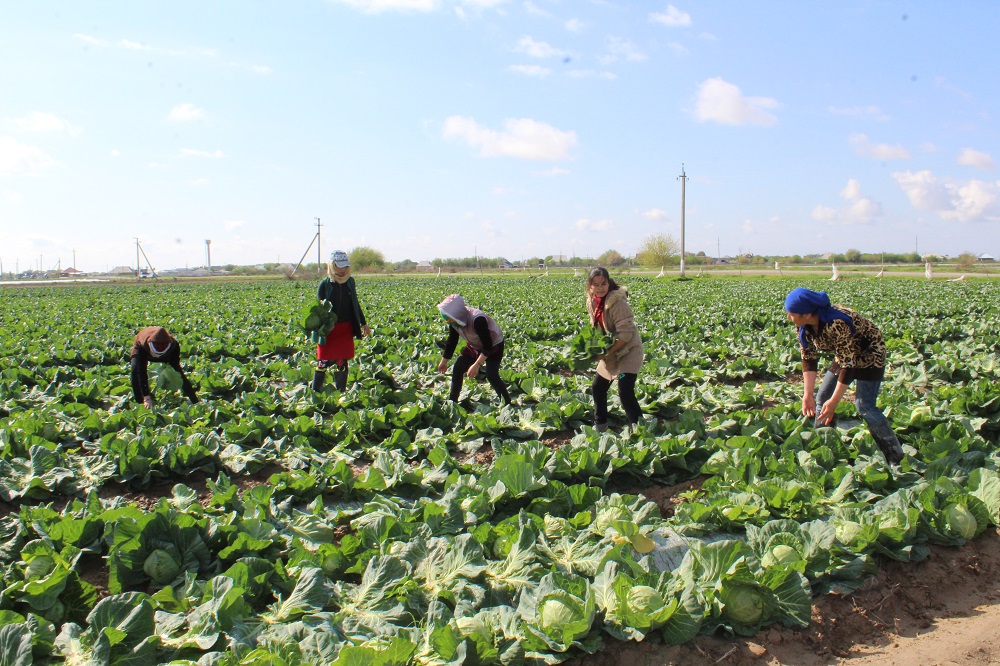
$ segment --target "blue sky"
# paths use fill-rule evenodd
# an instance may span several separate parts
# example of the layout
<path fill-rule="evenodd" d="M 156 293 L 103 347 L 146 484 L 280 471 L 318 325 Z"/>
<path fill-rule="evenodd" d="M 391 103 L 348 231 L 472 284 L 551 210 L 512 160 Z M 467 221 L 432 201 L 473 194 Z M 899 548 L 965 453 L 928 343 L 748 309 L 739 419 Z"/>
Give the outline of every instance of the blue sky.
<path fill-rule="evenodd" d="M 4 269 L 71 265 L 90 271 L 135 262 L 135 237 L 158 269 L 205 264 L 205 239 L 212 239 L 212 263 L 297 262 L 322 219 L 323 253 L 363 245 L 375 247 L 391 260 L 480 255 L 516 259 L 557 254 L 597 255 L 610 248 L 630 255 L 653 232 L 680 236 L 681 164 L 686 169 L 686 247 L 689 252 L 779 254 L 826 252 L 1000 252 L 1000 142 L 997 38 L 1000 14 L 991 2 L 646 2 L 615 0 L 339 0 L 174 2 L 33 2 L 8 3 L 0 27 L 0 258 Z"/>

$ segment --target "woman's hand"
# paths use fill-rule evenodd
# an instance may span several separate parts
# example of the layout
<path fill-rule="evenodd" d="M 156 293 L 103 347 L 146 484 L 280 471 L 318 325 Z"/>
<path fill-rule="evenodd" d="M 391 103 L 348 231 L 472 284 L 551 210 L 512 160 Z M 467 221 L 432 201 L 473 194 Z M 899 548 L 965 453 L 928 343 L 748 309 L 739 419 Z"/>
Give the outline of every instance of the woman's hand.
<path fill-rule="evenodd" d="M 802 409 L 801 409 L 803 416 L 812 417 L 816 415 L 815 406 L 815 397 L 810 393 L 803 397 L 802 404 Z"/>
<path fill-rule="evenodd" d="M 364 325 L 361 327 L 362 333 L 362 337 L 370 337 L 372 332 L 370 327 L 366 326 L 368 325 Z"/>
<path fill-rule="evenodd" d="M 148 395 L 143 398 L 143 402 L 144 406 L 148 409 L 153 409 L 154 404 L 153 399 L 151 395 Z"/>
<path fill-rule="evenodd" d="M 466 374 L 467 377 L 475 379 L 478 375 L 481 365 L 478 361 L 472 364 L 467 371 Z"/>
<path fill-rule="evenodd" d="M 437 367 L 439 372 L 443 374 L 447 372 L 448 364 L 448 360 L 443 358 L 442 358 L 439 363 Z"/>
<path fill-rule="evenodd" d="M 833 422 L 838 401 L 831 398 L 824 403 L 817 419 L 818 425 L 828 425 Z"/>

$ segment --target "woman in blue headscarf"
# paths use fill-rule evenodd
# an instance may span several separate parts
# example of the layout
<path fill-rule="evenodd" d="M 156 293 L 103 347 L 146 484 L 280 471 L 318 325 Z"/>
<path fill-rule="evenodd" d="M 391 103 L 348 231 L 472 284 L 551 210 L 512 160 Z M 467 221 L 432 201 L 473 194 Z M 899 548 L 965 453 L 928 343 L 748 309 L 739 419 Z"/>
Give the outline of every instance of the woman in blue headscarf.
<path fill-rule="evenodd" d="M 802 413 L 808 417 L 815 417 L 817 425 L 834 425 L 837 406 L 851 383 L 856 382 L 856 408 L 867 424 L 874 440 L 889 463 L 895 466 L 903 457 L 901 446 L 887 419 L 877 406 L 876 401 L 884 376 L 886 350 L 881 332 L 876 326 L 856 312 L 841 305 L 832 305 L 827 293 L 796 288 L 786 296 L 785 309 L 790 320 L 796 325 L 801 346 L 804 390 Z M 821 352 L 833 352 L 834 358 L 817 392 L 816 383 L 819 354 Z"/>

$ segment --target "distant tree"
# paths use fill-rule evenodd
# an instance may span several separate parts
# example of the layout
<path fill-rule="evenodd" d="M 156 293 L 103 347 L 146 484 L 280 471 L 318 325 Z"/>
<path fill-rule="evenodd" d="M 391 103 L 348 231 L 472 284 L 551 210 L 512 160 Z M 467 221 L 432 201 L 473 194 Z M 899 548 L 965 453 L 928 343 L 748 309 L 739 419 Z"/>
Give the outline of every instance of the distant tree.
<path fill-rule="evenodd" d="M 859 250 L 851 248 L 853 249 L 848 249 L 844 255 L 844 260 L 848 263 L 858 263 L 861 258 L 861 254 Z"/>
<path fill-rule="evenodd" d="M 617 251 L 613 249 L 609 249 L 602 254 L 597 259 L 597 263 L 602 266 L 612 266 L 616 267 L 624 265 L 627 259 Z"/>
<path fill-rule="evenodd" d="M 977 261 L 977 256 L 970 252 L 964 252 L 957 257 L 957 265 L 960 270 L 967 271 L 972 269 L 975 265 Z"/>
<path fill-rule="evenodd" d="M 668 234 L 653 234 L 643 240 L 636 255 L 636 259 L 641 266 L 648 268 L 658 268 L 670 263 L 672 257 L 679 253 L 679 242 Z"/>
<path fill-rule="evenodd" d="M 352 269 L 357 270 L 364 270 L 371 269 L 382 270 L 386 263 L 383 253 L 377 250 L 366 246 L 360 246 L 350 250 L 349 255 Z"/>
<path fill-rule="evenodd" d="M 397 263 L 393 264 L 393 271 L 402 271 L 409 270 L 416 266 L 416 263 L 409 259 L 405 259 Z"/>

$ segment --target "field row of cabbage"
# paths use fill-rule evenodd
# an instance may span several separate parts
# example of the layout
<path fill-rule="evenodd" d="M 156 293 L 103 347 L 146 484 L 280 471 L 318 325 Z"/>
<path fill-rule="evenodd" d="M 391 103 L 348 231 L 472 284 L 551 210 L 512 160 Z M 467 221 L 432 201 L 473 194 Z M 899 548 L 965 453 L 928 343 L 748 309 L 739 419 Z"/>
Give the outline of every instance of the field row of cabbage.
<path fill-rule="evenodd" d="M 887 558 L 910 562 L 926 557 L 928 543 L 958 545 L 1000 521 L 998 303 L 994 284 L 867 280 L 810 284 L 874 319 L 885 333 L 891 361 L 881 401 L 908 454 L 899 469 L 889 469 L 864 426 L 816 429 L 799 417 L 798 344 L 781 308 L 785 292 L 799 283 L 759 279 L 672 281 L 625 277 L 648 357 L 636 391 L 647 418 L 635 429 L 620 423 L 603 436 L 592 429 L 589 344 L 581 280 L 567 278 L 361 279 L 358 292 L 375 336 L 360 343 L 346 392 L 310 390 L 314 350 L 296 322 L 315 297 L 315 285 L 301 282 L 5 289 L 0 300 L 0 663 L 129 664 L 549 664 L 601 648 L 603 637 L 679 643 L 706 632 L 755 633 L 768 624 L 806 625 L 813 595 L 851 592 Z M 507 347 L 502 373 L 515 404 L 501 409 L 488 383 L 469 380 L 458 404 L 447 401 L 447 378 L 435 371 L 445 331 L 433 305 L 454 291 L 494 316 L 505 331 Z M 182 362 L 203 400 L 194 406 L 177 392 L 159 391 L 155 411 L 132 403 L 127 354 L 136 331 L 147 324 L 165 325 L 182 343 Z M 697 479 L 668 513 L 642 496 L 613 490 Z M 851 403 L 839 406 L 844 424 L 857 423 Z"/>

